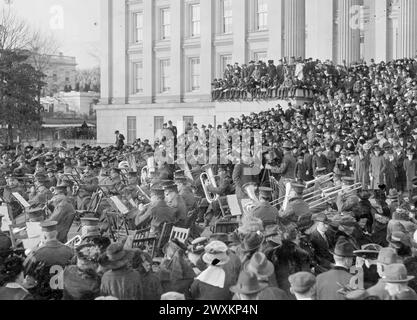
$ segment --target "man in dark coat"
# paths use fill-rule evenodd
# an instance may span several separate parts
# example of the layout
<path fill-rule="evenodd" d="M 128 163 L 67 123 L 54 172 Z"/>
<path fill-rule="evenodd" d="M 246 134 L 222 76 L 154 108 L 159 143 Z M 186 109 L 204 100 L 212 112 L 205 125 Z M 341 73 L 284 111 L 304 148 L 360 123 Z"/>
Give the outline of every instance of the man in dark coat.
<path fill-rule="evenodd" d="M 312 220 L 317 224 L 315 229 L 310 235 L 310 241 L 313 247 L 315 255 L 319 264 L 320 269 L 315 271 L 321 273 L 330 269 L 334 266 L 334 260 L 332 255 L 329 250 L 331 250 L 332 240 L 332 236 L 328 229 L 330 222 L 325 213 L 320 213 L 312 216 Z"/>
<path fill-rule="evenodd" d="M 316 297 L 317 300 L 345 300 L 343 295 L 337 291 L 341 289 L 340 285 L 344 286 L 348 286 L 352 277 L 352 276 L 349 272 L 353 263 L 354 255 L 354 248 L 350 243 L 342 239 L 342 240 L 337 243 L 334 250 L 333 255 L 335 262 L 335 266 L 333 269 L 321 274 L 317 276 Z"/>

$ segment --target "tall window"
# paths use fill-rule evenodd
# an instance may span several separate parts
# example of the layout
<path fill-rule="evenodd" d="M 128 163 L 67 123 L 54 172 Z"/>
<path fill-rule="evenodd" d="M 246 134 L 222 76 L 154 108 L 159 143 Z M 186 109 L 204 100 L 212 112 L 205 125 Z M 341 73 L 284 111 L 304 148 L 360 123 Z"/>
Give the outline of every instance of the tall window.
<path fill-rule="evenodd" d="M 163 93 L 168 92 L 170 89 L 170 61 L 169 59 L 165 59 L 160 61 L 160 92 Z"/>
<path fill-rule="evenodd" d="M 256 62 L 260 61 L 267 62 L 267 53 L 265 52 L 255 52 L 254 55 L 254 59 Z"/>
<path fill-rule="evenodd" d="M 256 26 L 258 31 L 266 30 L 268 26 L 268 9 L 267 0 L 256 0 L 256 19 L 257 24 Z"/>
<path fill-rule="evenodd" d="M 70 81 L 70 74 L 67 70 L 65 73 L 65 81 L 68 82 Z"/>
<path fill-rule="evenodd" d="M 232 55 L 222 55 L 220 61 L 220 78 L 223 78 L 225 70 L 227 69 L 227 65 L 232 63 Z"/>
<path fill-rule="evenodd" d="M 168 9 L 162 9 L 161 12 L 161 39 L 169 39 L 171 35 L 171 27 L 170 10 Z"/>
<path fill-rule="evenodd" d="M 138 62 L 134 64 L 134 88 L 133 93 L 136 94 L 143 93 L 143 64 L 142 62 Z"/>
<path fill-rule="evenodd" d="M 158 132 L 158 130 L 162 130 L 163 129 L 164 117 L 159 116 L 155 116 L 154 119 L 154 134 L 156 135 Z"/>
<path fill-rule="evenodd" d="M 232 24 L 232 0 L 222 0 L 221 3 L 222 9 L 221 7 L 222 13 L 222 33 L 229 34 L 227 33 L 232 33 L 233 29 Z"/>
<path fill-rule="evenodd" d="M 200 36 L 200 4 L 190 5 L 191 17 L 191 37 Z"/>
<path fill-rule="evenodd" d="M 190 81 L 191 79 L 190 87 L 191 91 L 198 91 L 200 88 L 200 58 L 191 58 L 190 61 Z"/>
<path fill-rule="evenodd" d="M 136 43 L 144 41 L 143 40 L 143 13 L 141 12 L 137 12 L 139 13 L 135 13 L 134 18 L 135 27 L 134 32 L 134 39 Z"/>
<path fill-rule="evenodd" d="M 127 142 L 128 144 L 132 144 L 136 139 L 136 117 L 127 117 Z"/>

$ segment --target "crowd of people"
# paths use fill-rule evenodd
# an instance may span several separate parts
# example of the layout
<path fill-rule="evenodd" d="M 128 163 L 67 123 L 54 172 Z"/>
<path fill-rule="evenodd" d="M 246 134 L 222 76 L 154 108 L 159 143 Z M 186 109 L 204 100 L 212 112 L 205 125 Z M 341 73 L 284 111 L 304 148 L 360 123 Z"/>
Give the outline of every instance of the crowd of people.
<path fill-rule="evenodd" d="M 262 129 L 263 146 L 262 167 L 248 157 L 237 158 L 230 139 L 228 164 L 205 166 L 198 164 L 170 164 L 156 154 L 184 140 L 187 147 L 200 142 L 202 152 L 209 152 L 207 139 L 215 128 L 194 124 L 187 128 L 188 140 L 170 122 L 164 125 L 161 138 L 154 142 L 138 140 L 130 146 L 124 145 L 124 136 L 117 130 L 115 146 L 103 148 L 84 145 L 74 148 L 23 147 L 1 151 L 0 171 L 2 199 L 13 226 L 0 234 L 0 299 L 49 299 L 197 300 L 417 300 L 417 274 L 416 166 L 417 114 L 417 59 L 402 59 L 384 63 L 362 63 L 349 67 L 309 60 L 301 71 L 284 71 L 307 84 L 314 92 L 310 103 L 284 109 L 279 105 L 267 111 L 240 116 L 216 127 L 225 130 Z M 40 223 L 43 239 L 39 245 L 28 250 L 15 231 L 28 223 Z M 236 66 L 229 69 L 226 79 L 262 78 Z M 62 267 L 62 286 L 51 287 L 51 267 Z M 242 215 L 234 216 L 227 197 L 236 196 Z M 177 238 L 167 231 L 168 227 L 187 232 L 185 238 Z M 30 207 L 24 209 L 16 197 L 16 192 L 29 202 Z M 125 212 L 110 199 L 115 195 L 126 208 Z M 213 179 L 200 179 L 202 173 L 211 173 Z M 80 227 L 80 242 L 72 238 Z M 223 92 L 216 99 L 231 98 Z"/>

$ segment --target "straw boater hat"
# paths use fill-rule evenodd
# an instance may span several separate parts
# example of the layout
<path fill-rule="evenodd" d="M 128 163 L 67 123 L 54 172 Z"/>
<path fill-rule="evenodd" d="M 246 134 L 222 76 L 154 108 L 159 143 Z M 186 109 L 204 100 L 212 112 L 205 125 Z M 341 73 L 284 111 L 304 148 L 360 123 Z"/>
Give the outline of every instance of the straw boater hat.
<path fill-rule="evenodd" d="M 202 259 L 205 263 L 209 265 L 220 266 L 224 265 L 228 263 L 230 259 L 227 253 L 228 249 L 227 245 L 225 243 L 218 241 L 211 241 L 205 248 L 205 253 L 202 257 Z"/>

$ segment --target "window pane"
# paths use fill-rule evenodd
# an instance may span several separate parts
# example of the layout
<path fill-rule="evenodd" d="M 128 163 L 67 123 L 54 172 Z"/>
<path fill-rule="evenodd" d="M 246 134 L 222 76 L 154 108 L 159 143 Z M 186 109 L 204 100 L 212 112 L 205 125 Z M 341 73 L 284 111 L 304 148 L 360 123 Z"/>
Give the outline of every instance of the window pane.
<path fill-rule="evenodd" d="M 155 134 L 159 131 L 157 130 L 162 130 L 164 121 L 164 117 L 156 116 L 154 118 L 154 134 Z"/>
<path fill-rule="evenodd" d="M 134 93 L 143 93 L 143 66 L 142 62 L 137 62 L 139 63 L 135 63 L 135 78 L 134 89 Z"/>
<path fill-rule="evenodd" d="M 192 5 L 191 8 L 191 34 L 192 36 L 196 36 L 200 35 L 200 6 L 198 5 Z"/>
<path fill-rule="evenodd" d="M 230 0 L 223 0 L 222 3 L 223 8 L 222 6 L 223 13 L 222 11 L 223 27 L 223 33 L 231 33 L 232 31 L 232 1 Z"/>
<path fill-rule="evenodd" d="M 200 59 L 198 58 L 192 58 L 194 59 L 190 59 L 190 70 L 191 76 L 190 74 L 191 84 L 191 91 L 196 91 L 200 89 Z"/>
<path fill-rule="evenodd" d="M 135 41 L 138 42 L 142 42 L 143 40 L 143 15 L 142 13 L 139 13 L 135 14 Z"/>
<path fill-rule="evenodd" d="M 257 0 L 257 29 L 260 30 L 266 30 L 268 22 L 267 23 L 268 9 L 267 1 L 265 0 Z"/>
<path fill-rule="evenodd" d="M 170 90 L 170 62 L 167 58 L 167 60 L 161 60 L 161 91 L 162 93 L 167 92 Z"/>
<path fill-rule="evenodd" d="M 170 25 L 170 13 L 169 9 L 163 9 L 162 12 L 161 16 L 162 24 L 162 28 L 161 33 L 162 39 L 166 39 L 170 37 L 171 30 Z"/>
<path fill-rule="evenodd" d="M 127 140 L 128 144 L 130 144 L 134 142 L 136 138 L 136 117 L 127 117 Z"/>

